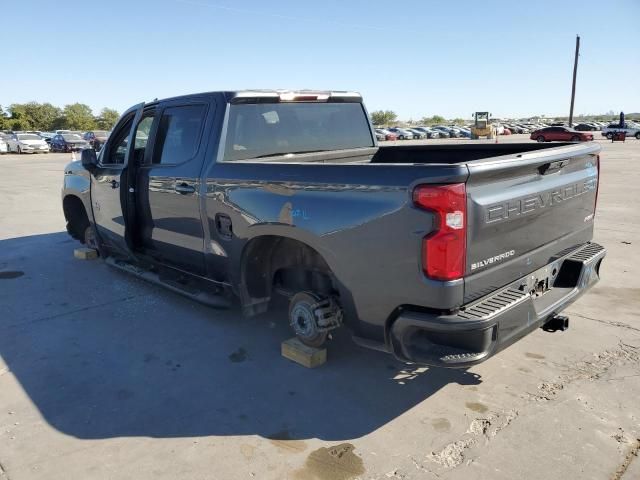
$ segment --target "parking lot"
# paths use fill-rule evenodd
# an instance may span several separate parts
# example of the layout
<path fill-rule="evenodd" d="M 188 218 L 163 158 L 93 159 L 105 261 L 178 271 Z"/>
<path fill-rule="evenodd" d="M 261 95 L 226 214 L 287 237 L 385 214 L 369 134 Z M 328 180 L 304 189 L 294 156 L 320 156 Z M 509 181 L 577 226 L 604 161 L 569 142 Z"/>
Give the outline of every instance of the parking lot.
<path fill-rule="evenodd" d="M 612 143 L 596 135 L 603 149 L 595 240 L 609 249 L 601 271 L 602 281 L 568 310 L 572 325 L 567 332 L 549 333 L 539 330 L 479 366 L 466 370 L 445 370 L 402 364 L 385 354 L 357 347 L 343 330 L 328 344 L 329 363 L 311 371 L 280 357 L 280 342 L 291 336 L 285 315 L 271 314 L 245 319 L 237 308 L 217 311 L 109 268 L 101 261 L 74 260 L 75 242 L 66 234 L 60 199 L 63 170 L 70 154 L 0 155 L 0 480 L 105 478 L 284 479 L 307 480 L 471 478 L 638 479 L 640 473 L 640 325 L 640 140 Z M 526 135 L 510 135 L 499 142 L 530 141 Z M 427 142 L 468 142 L 460 139 Z"/>

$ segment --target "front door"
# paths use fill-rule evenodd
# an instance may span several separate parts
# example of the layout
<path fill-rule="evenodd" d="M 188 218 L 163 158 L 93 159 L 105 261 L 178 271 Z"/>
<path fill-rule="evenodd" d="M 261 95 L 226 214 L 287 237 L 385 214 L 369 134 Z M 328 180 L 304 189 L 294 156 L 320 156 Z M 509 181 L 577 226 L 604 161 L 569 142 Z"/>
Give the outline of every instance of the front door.
<path fill-rule="evenodd" d="M 204 133 L 210 107 L 208 100 L 193 99 L 189 101 L 170 101 L 158 106 L 157 125 L 154 129 L 153 151 L 145 155 L 144 162 L 137 172 L 136 221 L 136 235 L 142 252 L 167 265 L 198 275 L 206 274 L 204 251 L 204 234 L 200 210 L 200 174 L 204 159 L 207 142 Z"/>
<path fill-rule="evenodd" d="M 91 175 L 91 197 L 94 220 L 96 231 L 101 243 L 110 253 L 115 255 L 129 257 L 131 253 L 126 237 L 127 229 L 126 211 L 127 197 L 127 167 L 129 163 L 129 158 L 133 151 L 132 144 L 133 126 L 137 123 L 142 111 L 142 103 L 126 111 L 114 129 L 106 146 L 100 152 L 98 165 Z"/>

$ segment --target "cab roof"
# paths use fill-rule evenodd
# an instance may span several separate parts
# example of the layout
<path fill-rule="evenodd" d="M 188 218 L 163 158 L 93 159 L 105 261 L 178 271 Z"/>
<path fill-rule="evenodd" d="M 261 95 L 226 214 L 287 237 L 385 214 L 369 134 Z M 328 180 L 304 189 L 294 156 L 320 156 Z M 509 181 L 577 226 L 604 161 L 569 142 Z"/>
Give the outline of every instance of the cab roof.
<path fill-rule="evenodd" d="M 234 104 L 251 103 L 308 102 L 315 102 L 342 103 L 347 102 L 362 103 L 362 96 L 357 92 L 350 91 L 324 90 L 298 90 L 276 89 L 252 89 L 248 90 L 219 91 L 190 94 L 162 99 L 155 99 L 145 104 L 149 105 L 164 101 L 173 100 L 186 99 L 192 97 L 198 97 L 216 95 L 222 95 L 228 103 Z"/>

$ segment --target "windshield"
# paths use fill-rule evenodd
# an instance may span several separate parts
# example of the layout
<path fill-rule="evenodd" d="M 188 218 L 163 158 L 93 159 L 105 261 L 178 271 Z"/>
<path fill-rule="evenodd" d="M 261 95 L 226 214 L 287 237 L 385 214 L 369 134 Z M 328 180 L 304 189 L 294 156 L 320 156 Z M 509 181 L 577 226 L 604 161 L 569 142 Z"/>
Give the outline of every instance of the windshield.
<path fill-rule="evenodd" d="M 62 135 L 65 141 L 77 141 L 82 140 L 80 136 L 76 134 L 65 134 L 63 135 Z"/>
<path fill-rule="evenodd" d="M 43 139 L 39 136 L 35 134 L 18 134 L 17 136 L 18 140 L 40 140 Z"/>
<path fill-rule="evenodd" d="M 230 106 L 224 160 L 229 161 L 249 159 L 289 153 L 297 153 L 369 147 L 374 145 L 366 115 L 361 103 L 277 103 L 273 104 L 243 104 Z"/>

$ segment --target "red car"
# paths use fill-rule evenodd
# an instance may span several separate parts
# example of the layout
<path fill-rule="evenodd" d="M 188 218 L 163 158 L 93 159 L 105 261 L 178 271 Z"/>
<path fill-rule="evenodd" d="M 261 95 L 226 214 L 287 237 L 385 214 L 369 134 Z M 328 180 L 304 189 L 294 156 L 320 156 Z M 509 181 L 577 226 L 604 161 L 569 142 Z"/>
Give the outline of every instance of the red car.
<path fill-rule="evenodd" d="M 593 134 L 589 132 L 581 132 L 567 127 L 557 126 L 552 126 L 536 130 L 530 134 L 530 138 L 539 142 L 554 141 L 569 141 L 573 142 L 586 141 L 593 141 Z"/>
<path fill-rule="evenodd" d="M 380 128 L 376 128 L 375 130 L 377 139 L 380 140 L 393 141 L 397 140 L 397 136 L 395 133 L 388 131 L 390 130 Z"/>

